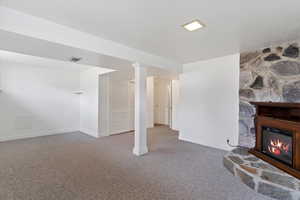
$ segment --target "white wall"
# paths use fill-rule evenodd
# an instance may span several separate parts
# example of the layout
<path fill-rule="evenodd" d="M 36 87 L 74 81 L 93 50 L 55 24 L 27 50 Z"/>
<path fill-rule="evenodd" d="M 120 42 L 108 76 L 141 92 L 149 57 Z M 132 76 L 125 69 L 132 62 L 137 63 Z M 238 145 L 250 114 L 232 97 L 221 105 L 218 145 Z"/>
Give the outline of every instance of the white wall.
<path fill-rule="evenodd" d="M 172 108 L 171 112 L 172 116 L 171 128 L 174 130 L 179 130 L 179 127 L 177 127 L 179 123 L 178 118 L 178 114 L 177 116 L 179 103 L 180 85 L 179 80 L 172 80 L 171 82 L 172 88 L 171 86 L 172 93 L 171 91 L 172 99 Z"/>
<path fill-rule="evenodd" d="M 147 77 L 147 127 L 150 128 L 154 127 L 154 77 Z"/>
<path fill-rule="evenodd" d="M 94 137 L 98 137 L 100 136 L 99 131 L 99 109 L 100 111 L 99 104 L 99 75 L 108 72 L 108 70 L 100 68 L 94 67 L 87 70 L 82 71 L 80 74 L 80 91 L 82 91 L 82 94 L 80 96 L 80 131 L 86 134 L 90 135 Z"/>
<path fill-rule="evenodd" d="M 4 91 L 0 93 L 0 141 L 23 138 L 68 132 L 79 130 L 79 96 L 73 93 L 80 88 L 79 84 L 80 68 L 76 68 L 63 66 L 38 66 L 14 63 L 3 61 L 0 64 L 0 87 Z"/>
<path fill-rule="evenodd" d="M 228 150 L 230 149 L 226 143 L 226 138 L 230 139 L 231 143 L 237 144 L 238 140 L 238 113 L 239 69 L 239 54 L 237 54 L 228 56 L 184 65 L 183 72 L 180 76 L 180 101 L 178 117 L 180 133 L 179 139 L 217 148 Z"/>
<path fill-rule="evenodd" d="M 133 69 L 131 70 L 121 71 L 117 71 L 110 73 L 109 91 L 110 95 L 109 100 L 110 98 L 110 134 L 118 134 L 120 133 L 134 130 L 134 80 L 133 82 L 134 76 Z M 153 95 L 154 89 L 154 77 L 148 77 L 147 80 L 147 124 L 149 128 L 153 126 L 154 121 L 153 117 L 154 113 L 154 107 L 153 109 L 154 99 Z"/>
<path fill-rule="evenodd" d="M 99 104 L 98 102 L 99 108 L 99 125 L 98 129 L 99 136 L 109 136 L 110 134 L 110 93 L 109 89 L 110 81 L 110 74 L 108 73 L 104 74 L 101 74 L 99 77 Z"/>

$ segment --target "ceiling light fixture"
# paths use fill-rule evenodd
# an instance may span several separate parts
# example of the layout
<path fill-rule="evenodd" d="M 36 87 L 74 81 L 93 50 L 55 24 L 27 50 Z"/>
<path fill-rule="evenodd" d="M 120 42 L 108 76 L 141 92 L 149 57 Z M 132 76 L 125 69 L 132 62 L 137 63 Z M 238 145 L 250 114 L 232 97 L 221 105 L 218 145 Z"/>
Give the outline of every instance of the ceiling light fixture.
<path fill-rule="evenodd" d="M 190 22 L 183 25 L 183 29 L 184 28 L 189 31 L 194 31 L 204 27 L 205 25 L 198 20 L 194 20 Z"/>

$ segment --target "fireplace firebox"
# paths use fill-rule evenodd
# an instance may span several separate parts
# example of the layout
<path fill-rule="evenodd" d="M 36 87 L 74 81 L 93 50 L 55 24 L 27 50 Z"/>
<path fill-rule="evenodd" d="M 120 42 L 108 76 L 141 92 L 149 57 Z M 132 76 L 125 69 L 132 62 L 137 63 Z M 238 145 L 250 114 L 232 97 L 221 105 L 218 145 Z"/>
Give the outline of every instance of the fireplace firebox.
<path fill-rule="evenodd" d="M 292 157 L 292 132 L 286 131 L 280 129 L 262 126 L 262 153 L 263 153 L 290 166 L 292 166 L 293 162 Z"/>
<path fill-rule="evenodd" d="M 290 174 L 300 179 L 300 103 L 282 103 L 260 102 L 252 102 L 250 103 L 256 106 L 255 124 L 256 134 L 256 140 L 255 147 L 249 150 L 249 152 Z"/>

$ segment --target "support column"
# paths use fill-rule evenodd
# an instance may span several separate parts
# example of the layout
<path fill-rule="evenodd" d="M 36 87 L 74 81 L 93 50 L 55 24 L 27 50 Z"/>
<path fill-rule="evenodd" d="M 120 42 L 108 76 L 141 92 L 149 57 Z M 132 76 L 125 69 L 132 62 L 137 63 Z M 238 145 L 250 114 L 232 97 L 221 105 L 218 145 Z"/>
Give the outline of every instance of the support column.
<path fill-rule="evenodd" d="M 145 154 L 148 152 L 147 143 L 147 132 L 146 113 L 147 107 L 146 103 L 147 101 L 146 80 L 147 75 L 146 72 L 146 68 L 141 67 L 139 63 L 134 63 L 133 65 L 135 72 L 135 136 L 133 154 L 140 156 Z"/>

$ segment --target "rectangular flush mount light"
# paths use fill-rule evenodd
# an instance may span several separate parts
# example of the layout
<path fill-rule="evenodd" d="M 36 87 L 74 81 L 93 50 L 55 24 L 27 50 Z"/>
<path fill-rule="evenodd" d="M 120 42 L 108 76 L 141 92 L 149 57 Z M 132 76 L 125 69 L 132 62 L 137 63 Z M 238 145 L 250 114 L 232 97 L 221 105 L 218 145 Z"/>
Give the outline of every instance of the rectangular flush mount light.
<path fill-rule="evenodd" d="M 184 28 L 189 31 L 194 31 L 204 27 L 204 23 L 203 25 L 199 20 L 194 20 L 188 23 L 183 25 L 183 29 Z"/>

